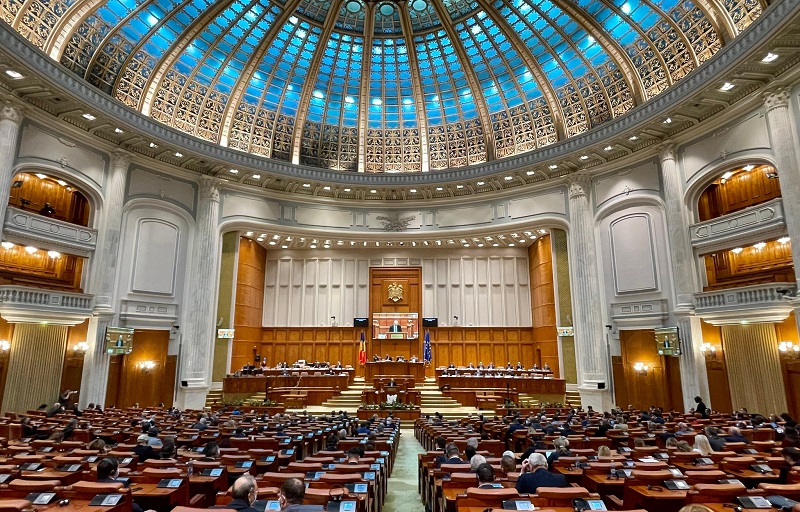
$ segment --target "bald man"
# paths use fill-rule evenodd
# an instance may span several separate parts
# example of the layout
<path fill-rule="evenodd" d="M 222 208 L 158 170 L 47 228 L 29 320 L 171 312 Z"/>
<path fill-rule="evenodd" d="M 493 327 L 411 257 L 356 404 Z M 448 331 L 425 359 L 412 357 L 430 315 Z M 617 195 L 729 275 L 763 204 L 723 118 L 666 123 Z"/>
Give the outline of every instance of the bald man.
<path fill-rule="evenodd" d="M 257 483 L 252 475 L 247 474 L 236 479 L 232 487 L 231 493 L 233 500 L 227 505 L 220 508 L 232 509 L 241 512 L 259 512 L 252 507 L 257 498 Z"/>

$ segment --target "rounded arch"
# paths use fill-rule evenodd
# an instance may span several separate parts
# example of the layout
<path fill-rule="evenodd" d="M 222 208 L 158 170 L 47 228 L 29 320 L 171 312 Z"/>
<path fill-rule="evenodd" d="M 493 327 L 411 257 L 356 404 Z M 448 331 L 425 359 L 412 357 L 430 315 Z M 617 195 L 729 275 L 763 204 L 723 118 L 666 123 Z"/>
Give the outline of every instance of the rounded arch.
<path fill-rule="evenodd" d="M 76 174 L 71 173 L 58 166 L 42 163 L 20 162 L 14 166 L 13 173 L 15 177 L 22 173 L 35 176 L 39 179 L 38 175 L 43 175 L 48 179 L 65 188 L 70 187 L 77 191 L 86 200 L 88 207 L 88 213 L 85 226 L 98 229 L 100 219 L 96 212 L 101 210 L 104 203 L 102 192 L 96 184 Z M 13 197 L 15 188 L 12 182 L 11 192 Z M 63 186 L 60 182 L 64 182 Z"/>
<path fill-rule="evenodd" d="M 699 222 L 698 202 L 702 194 L 714 181 L 719 179 L 727 172 L 749 165 L 769 165 L 774 167 L 777 165 L 770 155 L 759 154 L 751 156 L 741 156 L 721 163 L 715 166 L 711 166 L 705 171 L 694 176 L 688 184 L 684 197 L 684 204 L 691 213 L 692 217 L 691 222 Z"/>
<path fill-rule="evenodd" d="M 654 194 L 641 194 L 641 195 L 621 197 L 615 198 L 607 202 L 596 211 L 594 216 L 595 224 L 596 225 L 605 218 L 618 212 L 627 209 L 638 206 L 658 206 L 663 212 L 665 208 L 664 200 L 659 196 Z"/>

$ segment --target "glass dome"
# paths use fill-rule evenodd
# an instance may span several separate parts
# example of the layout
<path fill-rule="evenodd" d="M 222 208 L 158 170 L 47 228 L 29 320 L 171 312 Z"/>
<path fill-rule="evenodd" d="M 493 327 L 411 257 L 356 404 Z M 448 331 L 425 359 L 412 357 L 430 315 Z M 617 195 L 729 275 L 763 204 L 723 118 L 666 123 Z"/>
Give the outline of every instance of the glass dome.
<path fill-rule="evenodd" d="M 353 0 L 104 0 L 7 0 L 0 5 L 3 19 L 48 55 L 96 87 L 155 120 L 202 139 L 251 154 L 328 169 L 363 172 L 424 172 L 462 167 L 526 152 L 582 133 L 624 113 L 669 88 L 708 59 L 760 15 L 763 5 L 757 0 L 412 0 L 402 2 Z"/>

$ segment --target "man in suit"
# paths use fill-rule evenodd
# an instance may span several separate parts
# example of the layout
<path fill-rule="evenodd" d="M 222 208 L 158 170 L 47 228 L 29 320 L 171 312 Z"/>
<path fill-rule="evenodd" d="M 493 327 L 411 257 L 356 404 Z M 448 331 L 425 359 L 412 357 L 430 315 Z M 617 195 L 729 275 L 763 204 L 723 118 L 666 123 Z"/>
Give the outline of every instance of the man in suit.
<path fill-rule="evenodd" d="M 387 353 L 384 360 L 387 361 L 393 361 L 393 358 L 388 354 Z"/>
<path fill-rule="evenodd" d="M 257 496 L 257 483 L 252 475 L 247 474 L 236 479 L 232 487 L 231 494 L 233 500 L 221 508 L 232 509 L 241 512 L 258 512 L 252 505 L 256 500 Z"/>
<path fill-rule="evenodd" d="M 533 453 L 527 460 L 523 462 L 522 469 L 523 474 L 520 475 L 517 481 L 516 490 L 522 494 L 536 494 L 539 487 L 568 487 L 569 485 L 564 475 L 552 473 L 547 470 L 548 464 L 543 454 L 537 453 Z"/>
<path fill-rule="evenodd" d="M 398 320 L 394 320 L 393 324 L 390 325 L 388 332 L 397 333 L 402 332 L 402 329 L 400 325 Z"/>
<path fill-rule="evenodd" d="M 477 467 L 476 472 L 479 485 L 478 488 L 483 489 L 489 489 L 494 488 L 495 474 L 494 468 L 490 464 L 483 462 Z"/>
<path fill-rule="evenodd" d="M 750 440 L 747 438 L 741 435 L 741 430 L 737 427 L 733 426 L 728 429 L 729 435 L 724 437 L 725 443 L 736 443 L 741 442 L 746 444 L 750 444 Z"/>
<path fill-rule="evenodd" d="M 469 464 L 469 461 L 462 460 L 460 456 L 460 451 L 458 447 L 455 443 L 449 443 L 446 448 L 446 460 L 442 463 L 447 464 Z"/>
<path fill-rule="evenodd" d="M 97 483 L 116 483 L 118 476 L 118 463 L 116 459 L 110 458 L 104 458 L 97 464 Z M 132 512 L 142 512 L 143 510 L 139 505 L 134 502 L 132 505 Z"/>
<path fill-rule="evenodd" d="M 325 508 L 321 505 L 303 505 L 305 493 L 305 486 L 302 480 L 295 478 L 289 478 L 281 485 L 279 497 L 279 501 L 282 511 L 287 512 L 323 512 Z"/>

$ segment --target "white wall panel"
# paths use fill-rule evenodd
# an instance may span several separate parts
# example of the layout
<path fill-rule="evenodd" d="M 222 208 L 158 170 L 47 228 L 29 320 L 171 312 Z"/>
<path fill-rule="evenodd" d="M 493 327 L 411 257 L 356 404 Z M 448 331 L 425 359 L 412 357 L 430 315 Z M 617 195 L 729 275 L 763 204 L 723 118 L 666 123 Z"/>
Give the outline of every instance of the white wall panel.
<path fill-rule="evenodd" d="M 135 252 L 131 288 L 132 292 L 148 294 L 169 295 L 174 295 L 177 269 L 177 256 L 179 247 L 180 229 L 174 224 L 156 219 L 140 219 L 135 233 Z"/>
<path fill-rule="evenodd" d="M 656 273 L 655 250 L 650 217 L 645 213 L 626 215 L 610 224 L 611 236 L 610 237 L 615 286 L 617 293 L 624 293 L 650 291 L 655 291 L 658 287 Z"/>
<path fill-rule="evenodd" d="M 525 249 L 507 251 L 496 255 L 487 251 L 472 255 L 455 251 L 443 250 L 423 259 L 405 254 L 401 251 L 396 254 L 382 254 L 372 251 L 329 251 L 318 257 L 311 257 L 305 252 L 268 254 L 264 320 L 266 326 L 310 326 L 329 325 L 334 315 L 339 325 L 350 325 L 354 317 L 368 316 L 369 310 L 369 270 L 371 262 L 377 266 L 400 265 L 422 266 L 422 316 L 439 318 L 442 326 L 453 325 L 454 315 L 459 317 L 458 325 L 493 326 L 531 326 L 531 317 L 527 254 Z"/>

